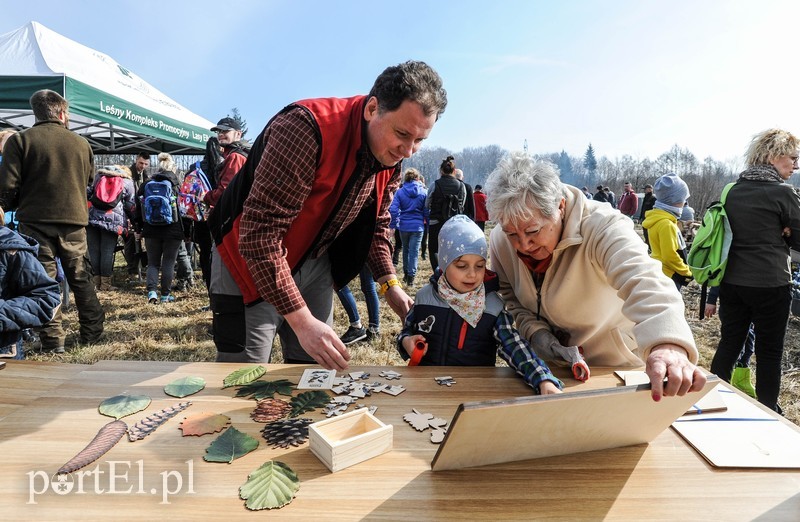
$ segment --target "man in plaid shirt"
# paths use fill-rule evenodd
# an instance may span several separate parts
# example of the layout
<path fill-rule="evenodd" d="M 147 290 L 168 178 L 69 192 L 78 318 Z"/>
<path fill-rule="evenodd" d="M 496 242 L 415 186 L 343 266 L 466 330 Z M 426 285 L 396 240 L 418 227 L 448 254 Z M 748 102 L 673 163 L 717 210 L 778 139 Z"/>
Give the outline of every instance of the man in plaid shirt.
<path fill-rule="evenodd" d="M 218 220 L 238 233 L 238 242 L 229 241 L 225 230 L 214 236 L 222 261 L 243 296 L 245 338 L 242 343 L 217 344 L 219 361 L 268 361 L 275 333 L 279 334 L 286 363 L 316 362 L 328 369 L 345 369 L 350 355 L 332 328 L 333 288 L 347 284 L 366 261 L 390 307 L 403 319 L 413 302 L 398 284 L 391 258 L 388 208 L 400 182 L 400 162 L 417 151 L 446 107 L 446 95 L 439 75 L 425 63 L 410 61 L 386 69 L 377 79 L 368 96 L 303 100 L 288 106 L 272 119 L 255 142 L 245 166 L 220 200 Z M 226 310 L 215 309 L 212 297 L 216 329 L 236 330 L 232 323 L 216 322 Z M 227 208 L 227 199 L 237 198 L 242 202 L 239 218 Z"/>

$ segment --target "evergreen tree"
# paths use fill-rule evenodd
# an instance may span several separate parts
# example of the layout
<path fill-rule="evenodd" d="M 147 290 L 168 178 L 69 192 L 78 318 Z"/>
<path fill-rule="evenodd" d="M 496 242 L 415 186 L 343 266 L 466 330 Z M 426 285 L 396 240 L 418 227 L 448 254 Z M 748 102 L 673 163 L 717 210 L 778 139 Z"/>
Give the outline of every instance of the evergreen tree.
<path fill-rule="evenodd" d="M 583 163 L 585 168 L 587 169 L 593 177 L 597 169 L 597 162 L 594 151 L 593 147 L 590 143 L 584 157 Z"/>
<path fill-rule="evenodd" d="M 243 118 L 238 108 L 235 107 L 231 109 L 231 113 L 227 115 L 229 117 L 235 120 L 240 126 L 242 130 L 242 140 L 245 137 L 248 130 L 247 127 L 247 122 Z"/>
<path fill-rule="evenodd" d="M 562 152 L 558 155 L 557 165 L 560 171 L 562 181 L 569 183 L 573 183 L 575 175 L 574 170 L 573 172 L 572 162 L 568 154 L 562 149 Z"/>

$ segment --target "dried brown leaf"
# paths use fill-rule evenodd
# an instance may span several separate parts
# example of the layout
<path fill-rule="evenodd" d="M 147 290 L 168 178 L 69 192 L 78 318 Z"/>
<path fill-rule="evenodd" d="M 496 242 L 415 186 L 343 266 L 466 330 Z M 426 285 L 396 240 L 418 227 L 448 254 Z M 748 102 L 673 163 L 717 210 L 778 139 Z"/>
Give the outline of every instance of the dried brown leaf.
<path fill-rule="evenodd" d="M 230 417 L 220 414 L 204 412 L 186 418 L 181 422 L 180 427 L 183 436 L 199 436 L 219 432 L 229 425 L 231 421 Z"/>

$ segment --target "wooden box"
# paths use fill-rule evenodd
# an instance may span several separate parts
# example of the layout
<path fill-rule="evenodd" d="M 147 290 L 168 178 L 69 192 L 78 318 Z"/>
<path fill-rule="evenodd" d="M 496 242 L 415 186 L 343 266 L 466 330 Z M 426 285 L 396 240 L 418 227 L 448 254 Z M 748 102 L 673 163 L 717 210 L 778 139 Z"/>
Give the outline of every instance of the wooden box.
<path fill-rule="evenodd" d="M 393 426 L 385 424 L 370 413 L 367 408 L 361 408 L 342 415 L 314 423 L 309 426 L 309 435 L 310 449 L 333 473 L 391 450 L 393 443 Z"/>

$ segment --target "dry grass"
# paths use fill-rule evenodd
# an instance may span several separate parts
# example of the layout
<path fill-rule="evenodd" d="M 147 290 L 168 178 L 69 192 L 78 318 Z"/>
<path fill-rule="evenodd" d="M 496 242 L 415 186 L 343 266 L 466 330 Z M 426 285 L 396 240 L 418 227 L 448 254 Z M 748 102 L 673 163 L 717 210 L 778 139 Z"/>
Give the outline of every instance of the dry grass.
<path fill-rule="evenodd" d="M 166 305 L 151 305 L 146 302 L 144 283 L 124 284 L 125 272 L 118 264 L 115 275 L 120 290 L 100 293 L 100 299 L 106 311 L 106 341 L 91 346 L 79 345 L 69 346 L 77 337 L 77 316 L 73 307 L 64 314 L 68 328 L 67 353 L 62 355 L 47 353 L 30 352 L 26 355 L 32 360 L 59 361 L 74 363 L 91 363 L 106 359 L 187 361 L 214 361 L 216 352 L 208 331 L 211 323 L 211 313 L 200 309 L 209 303 L 202 283 L 186 292 L 176 293 L 177 301 Z M 403 326 L 396 315 L 382 302 L 381 309 L 381 335 L 370 342 L 350 345 L 351 365 L 404 365 L 395 349 L 394 336 Z M 800 322 L 800 318 L 792 316 L 789 323 L 785 346 L 781 401 L 786 417 L 800 425 Z M 687 318 L 692 329 L 699 349 L 701 366 L 708 369 L 719 339 L 719 321 L 717 317 L 702 321 L 697 320 L 699 291 L 695 286 L 684 289 Z M 419 272 L 415 285 L 406 291 L 412 296 L 430 277 L 431 271 L 428 261 L 420 260 Z M 335 308 L 334 320 L 336 333 L 343 334 L 348 325 L 347 315 L 338 303 Z M 351 285 L 363 321 L 368 317 L 357 279 Z M 280 349 L 275 346 L 272 362 L 278 363 L 282 361 Z"/>

